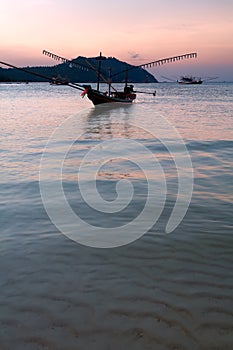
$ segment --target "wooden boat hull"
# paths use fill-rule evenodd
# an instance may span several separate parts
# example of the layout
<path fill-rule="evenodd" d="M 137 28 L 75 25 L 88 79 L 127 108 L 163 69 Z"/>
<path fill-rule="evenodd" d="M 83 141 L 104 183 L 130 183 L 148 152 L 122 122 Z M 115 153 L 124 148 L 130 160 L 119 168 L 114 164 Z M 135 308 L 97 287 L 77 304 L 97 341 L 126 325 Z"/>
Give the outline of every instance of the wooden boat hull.
<path fill-rule="evenodd" d="M 99 91 L 89 88 L 87 92 L 87 95 L 94 105 L 97 105 L 105 103 L 114 103 L 118 102 L 123 103 L 132 103 L 135 98 L 136 98 L 136 94 L 130 93 L 132 94 L 116 93 L 118 94 L 108 96 L 108 95 Z"/>

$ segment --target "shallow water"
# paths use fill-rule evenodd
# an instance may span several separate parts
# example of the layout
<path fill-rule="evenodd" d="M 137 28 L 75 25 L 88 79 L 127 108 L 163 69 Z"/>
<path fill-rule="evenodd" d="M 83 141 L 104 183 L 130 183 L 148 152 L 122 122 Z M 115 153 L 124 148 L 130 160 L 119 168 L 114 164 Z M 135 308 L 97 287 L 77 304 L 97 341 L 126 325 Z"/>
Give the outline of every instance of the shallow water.
<path fill-rule="evenodd" d="M 124 349 L 129 346 L 135 349 L 232 349 L 233 316 L 232 312 L 233 266 L 232 204 L 233 200 L 232 164 L 233 108 L 233 84 L 204 84 L 200 86 L 181 86 L 174 84 L 148 84 L 135 86 L 139 90 L 157 90 L 156 97 L 138 94 L 137 102 L 131 106 L 94 108 L 89 100 L 81 98 L 78 92 L 65 86 L 51 86 L 46 83 L 25 84 L 0 84 L 0 102 L 1 126 L 0 153 L 1 157 L 0 182 L 1 196 L 0 203 L 1 251 L 0 344 L 1 349 L 105 349 Z M 59 140 L 51 139 L 47 149 L 47 161 L 41 181 L 53 189 L 60 175 L 57 162 L 68 148 L 62 171 L 62 186 L 68 202 L 76 215 L 89 224 L 104 230 L 122 227 L 138 217 L 145 206 L 148 196 L 148 179 L 156 190 L 152 194 L 158 214 L 158 221 L 151 224 L 144 236 L 129 245 L 111 249 L 99 249 L 86 247 L 70 240 L 50 221 L 42 202 L 40 191 L 39 174 L 41 158 L 49 138 L 59 125 L 61 131 Z M 117 183 L 128 180 L 133 187 L 134 193 L 131 201 L 123 210 L 110 213 L 90 207 L 81 196 L 78 178 L 83 159 L 94 147 L 116 139 L 118 143 L 113 154 L 107 149 L 109 161 L 93 156 L 83 169 L 83 182 L 87 190 L 97 169 L 97 188 L 102 198 L 111 206 L 117 198 Z M 182 153 L 178 147 L 183 141 L 191 158 L 194 177 L 191 203 L 184 218 L 170 235 L 164 234 L 177 197 L 179 180 L 176 163 L 182 161 Z M 56 191 L 51 198 L 51 207 L 58 211 L 61 221 L 66 219 Z M 134 140 L 144 147 L 131 150 L 122 148 L 122 142 L 129 139 Z M 127 198 L 129 187 L 124 187 L 120 197 L 120 206 Z M 145 147 L 157 159 L 157 168 L 149 157 L 143 153 Z M 147 227 L 147 217 L 138 224 Z M 165 190 L 164 206 L 160 207 Z M 172 127 L 180 134 L 178 139 Z M 185 169 L 189 178 L 191 169 Z M 67 120 L 72 121 L 65 130 Z M 99 205 L 95 198 L 93 204 Z"/>

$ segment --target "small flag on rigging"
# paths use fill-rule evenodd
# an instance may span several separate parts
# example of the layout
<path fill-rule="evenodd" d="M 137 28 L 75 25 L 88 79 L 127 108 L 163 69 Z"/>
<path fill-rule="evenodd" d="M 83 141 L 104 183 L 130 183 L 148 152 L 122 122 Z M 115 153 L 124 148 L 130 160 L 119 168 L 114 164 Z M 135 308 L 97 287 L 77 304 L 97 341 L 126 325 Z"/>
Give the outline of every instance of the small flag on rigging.
<path fill-rule="evenodd" d="M 86 89 L 81 93 L 81 97 L 84 98 L 88 91 L 88 88 L 84 88 Z"/>

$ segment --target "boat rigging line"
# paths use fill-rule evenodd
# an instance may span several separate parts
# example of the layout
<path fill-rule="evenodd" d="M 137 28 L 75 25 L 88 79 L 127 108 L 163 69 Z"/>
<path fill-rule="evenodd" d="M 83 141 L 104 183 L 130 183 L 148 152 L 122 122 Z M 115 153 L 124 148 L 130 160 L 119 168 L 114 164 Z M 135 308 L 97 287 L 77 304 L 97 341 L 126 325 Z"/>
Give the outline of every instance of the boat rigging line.
<path fill-rule="evenodd" d="M 8 63 L 1 61 L 0 60 L 0 64 L 2 64 L 11 68 L 13 68 L 24 72 L 28 74 L 29 74 L 42 78 L 51 82 L 53 81 L 53 78 L 51 77 L 46 76 L 39 73 L 33 72 L 28 70 L 24 68 L 18 67 L 9 63 Z M 85 87 L 82 85 L 75 83 L 68 83 L 67 85 L 71 87 L 75 88 L 79 90 L 84 91 Z"/>
<path fill-rule="evenodd" d="M 74 60 L 68 59 L 55 54 L 46 50 L 43 50 L 42 53 L 43 54 L 48 56 L 54 59 L 55 60 L 61 61 L 64 63 L 71 65 L 71 69 L 73 67 L 84 70 L 88 71 L 90 69 L 95 72 L 98 78 L 97 83 L 97 90 L 99 90 L 100 77 L 107 85 L 108 83 L 109 87 L 110 88 L 111 88 L 116 92 L 118 91 L 112 86 L 110 81 L 103 76 L 101 72 L 101 61 L 107 58 L 101 55 L 103 54 L 100 51 L 100 55 L 95 58 L 99 61 L 98 68 L 97 70 L 86 58 L 83 58 L 86 64 L 87 65 L 85 65 L 81 63 L 74 62 Z"/>
<path fill-rule="evenodd" d="M 82 98 L 86 95 L 93 103 L 95 105 L 112 102 L 131 103 L 136 99 L 136 93 L 149 94 L 155 96 L 157 91 L 152 92 L 144 91 L 135 91 L 133 85 L 128 82 L 128 71 L 138 68 L 148 68 L 162 65 L 168 63 L 191 58 L 196 58 L 198 53 L 194 52 L 176 56 L 169 57 L 135 66 L 127 64 L 125 69 L 111 75 L 111 68 L 109 68 L 109 77 L 108 79 L 103 76 L 101 72 L 101 62 L 107 58 L 101 54 L 95 58 L 98 62 L 97 68 L 90 62 L 88 58 L 82 57 L 81 58 L 84 62 L 84 64 L 76 61 L 76 59 L 71 60 L 55 54 L 44 49 L 41 53 L 58 61 L 62 61 L 64 64 L 68 64 L 71 68 L 73 67 L 87 71 L 90 70 L 94 71 L 97 76 L 97 89 L 93 89 L 91 85 L 83 85 L 66 81 L 62 84 L 62 79 L 57 79 L 57 84 L 67 85 L 78 90 L 82 91 Z M 46 76 L 42 74 L 34 72 L 28 69 L 18 67 L 6 62 L 0 61 L 0 63 L 7 66 L 44 79 L 54 83 L 54 78 Z M 112 78 L 125 72 L 125 85 L 123 91 L 117 91 L 112 85 Z M 101 78 L 109 87 L 109 91 L 103 92 L 100 91 L 100 82 Z"/>
<path fill-rule="evenodd" d="M 175 56 L 170 57 L 161 59 L 147 63 L 141 64 L 142 65 L 132 66 L 127 68 L 128 71 L 137 68 L 152 68 L 150 67 L 158 66 L 169 63 L 185 59 L 193 58 L 197 58 L 197 53 L 195 52 L 191 53 L 189 53 L 181 55 Z M 116 73 L 111 76 L 113 77 L 120 74 L 125 72 L 127 70 L 123 70 L 121 71 Z"/>

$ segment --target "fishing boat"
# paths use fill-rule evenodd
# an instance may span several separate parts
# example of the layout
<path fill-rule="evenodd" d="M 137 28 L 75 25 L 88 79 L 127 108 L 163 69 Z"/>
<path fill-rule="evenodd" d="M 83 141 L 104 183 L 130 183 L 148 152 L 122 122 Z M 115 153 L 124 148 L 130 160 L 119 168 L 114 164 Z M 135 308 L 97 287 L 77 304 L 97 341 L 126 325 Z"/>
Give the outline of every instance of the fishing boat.
<path fill-rule="evenodd" d="M 50 83 L 52 85 L 68 85 L 69 81 L 68 79 L 64 78 L 59 75 L 55 77 L 52 77 L 52 79 Z"/>
<path fill-rule="evenodd" d="M 156 91 L 151 92 L 143 91 L 135 91 L 132 83 L 128 84 L 128 72 L 133 69 L 140 68 L 149 68 L 185 59 L 194 58 L 198 57 L 196 52 L 165 58 L 158 60 L 135 66 L 131 66 L 127 65 L 125 70 L 122 70 L 111 75 L 111 69 L 109 69 L 109 77 L 104 76 L 101 70 L 101 62 L 107 58 L 100 52 L 99 56 L 95 57 L 98 62 L 98 68 L 94 67 L 88 60 L 89 59 L 84 59 L 84 63 L 81 64 L 58 55 L 46 50 L 43 50 L 43 54 L 48 56 L 55 60 L 59 60 L 73 67 L 81 69 L 92 70 L 96 73 L 97 77 L 97 86 L 95 90 L 91 85 L 83 85 L 71 83 L 67 84 L 69 85 L 84 90 L 81 94 L 82 97 L 88 96 L 89 100 L 95 105 L 106 103 L 116 102 L 125 103 L 132 103 L 136 99 L 137 93 L 141 93 L 150 94 L 156 97 Z M 118 75 L 123 73 L 125 74 L 125 80 L 124 87 L 122 91 L 118 91 L 112 84 L 112 79 Z M 100 81 L 106 82 L 108 89 L 104 91 L 100 91 Z"/>
<path fill-rule="evenodd" d="M 81 95 L 83 97 L 86 95 L 92 102 L 95 105 L 106 103 L 116 102 L 125 103 L 129 103 L 134 102 L 132 101 L 136 99 L 136 94 L 133 89 L 133 85 L 126 85 L 123 92 L 115 91 L 110 91 L 110 94 L 108 91 L 102 92 L 98 90 L 93 89 L 90 85 L 82 85 L 85 89 Z M 154 95 L 155 97 L 155 92 Z"/>
<path fill-rule="evenodd" d="M 182 76 L 178 81 L 179 84 L 202 84 L 203 82 L 204 81 L 200 78 L 201 77 L 197 78 L 193 76 Z"/>
<path fill-rule="evenodd" d="M 91 85 L 74 83 L 65 81 L 65 85 L 82 91 L 81 96 L 83 97 L 87 96 L 90 101 L 95 105 L 107 103 L 116 103 L 116 102 L 129 104 L 135 101 L 137 94 L 148 94 L 156 96 L 156 91 L 135 91 L 132 83 L 128 83 L 128 73 L 130 70 L 138 68 L 143 69 L 147 69 L 153 67 L 157 67 L 164 64 L 171 63 L 185 59 L 196 58 L 197 54 L 196 52 L 175 56 L 165 58 L 135 66 L 126 64 L 126 68 L 113 74 L 111 72 L 111 67 L 109 70 L 109 77 L 105 77 L 102 73 L 101 68 L 101 62 L 106 59 L 100 51 L 99 56 L 95 57 L 98 62 L 98 67 L 96 67 L 86 58 L 84 58 L 84 63 L 79 63 L 75 60 L 65 58 L 43 49 L 42 53 L 58 61 L 68 64 L 72 68 L 76 68 L 84 70 L 91 70 L 95 72 L 97 76 L 97 87 L 93 88 Z M 122 91 L 118 91 L 112 84 L 112 80 L 118 75 L 125 73 L 125 82 Z M 0 63 L 12 68 L 18 69 L 25 72 L 48 80 L 53 84 L 53 78 L 47 77 L 41 74 L 35 73 L 8 63 L 0 61 Z M 100 88 L 100 82 L 103 82 L 107 84 L 107 90 L 101 91 Z M 63 81 L 60 77 L 59 82 Z"/>
<path fill-rule="evenodd" d="M 172 78 L 164 76 L 162 76 L 162 77 L 167 80 L 164 82 L 168 82 L 170 81 L 176 83 L 190 85 L 195 84 L 199 84 L 199 85 L 203 83 L 203 82 L 207 82 L 219 78 L 217 77 L 205 77 L 201 78 L 201 77 L 198 78 L 194 76 L 188 75 L 190 76 L 185 75 L 187 76 L 183 76 Z"/>

